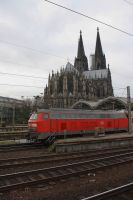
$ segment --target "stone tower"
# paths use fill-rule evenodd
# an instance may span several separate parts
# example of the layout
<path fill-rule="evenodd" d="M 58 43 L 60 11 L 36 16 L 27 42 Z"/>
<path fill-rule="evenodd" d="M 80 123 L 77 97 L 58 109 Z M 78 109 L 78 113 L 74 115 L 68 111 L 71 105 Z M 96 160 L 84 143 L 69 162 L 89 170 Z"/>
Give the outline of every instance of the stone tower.
<path fill-rule="evenodd" d="M 95 63 L 94 70 L 105 69 L 106 69 L 106 59 L 104 54 L 103 53 L 101 42 L 99 31 L 99 28 L 97 28 L 97 37 L 96 41 L 95 54 Z"/>
<path fill-rule="evenodd" d="M 82 36 L 82 32 L 80 30 L 80 36 L 79 40 L 78 45 L 77 57 L 75 58 L 74 67 L 80 72 L 87 71 L 88 69 L 88 62 L 87 58 L 85 54 L 83 42 Z"/>

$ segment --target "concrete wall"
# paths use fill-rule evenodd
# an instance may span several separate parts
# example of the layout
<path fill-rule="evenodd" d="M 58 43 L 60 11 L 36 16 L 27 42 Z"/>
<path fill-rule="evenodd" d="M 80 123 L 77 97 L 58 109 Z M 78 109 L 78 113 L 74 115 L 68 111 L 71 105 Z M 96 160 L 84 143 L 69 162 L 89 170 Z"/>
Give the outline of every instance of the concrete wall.
<path fill-rule="evenodd" d="M 100 149 L 108 148 L 121 147 L 125 147 L 129 146 L 127 147 L 133 146 L 133 138 L 131 137 L 129 138 L 125 138 L 113 139 L 103 140 L 105 139 L 100 140 L 90 141 L 84 141 L 72 143 L 56 143 L 55 145 L 55 149 L 57 153 L 74 152 L 89 150 Z"/>

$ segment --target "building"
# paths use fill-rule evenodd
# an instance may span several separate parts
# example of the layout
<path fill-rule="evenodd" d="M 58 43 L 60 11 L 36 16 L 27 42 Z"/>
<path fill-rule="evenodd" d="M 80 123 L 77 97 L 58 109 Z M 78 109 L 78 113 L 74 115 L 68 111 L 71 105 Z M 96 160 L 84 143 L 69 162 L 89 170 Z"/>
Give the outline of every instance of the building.
<path fill-rule="evenodd" d="M 4 121 L 4 123 L 9 124 L 14 124 L 15 122 L 15 118 L 17 117 L 18 113 L 18 109 L 24 108 L 23 107 L 23 101 L 21 100 L 16 99 L 12 98 L 4 97 L 0 96 L 0 126 Z"/>
<path fill-rule="evenodd" d="M 53 107 L 66 108 L 70 107 L 76 102 L 82 99 L 82 100 L 91 101 L 97 101 L 100 99 L 107 98 L 105 97 L 113 96 L 113 89 L 112 85 L 111 74 L 109 66 L 109 64 L 107 68 L 105 54 L 103 53 L 100 36 L 99 31 L 97 27 L 97 32 L 95 52 L 94 54 L 90 55 L 90 66 L 88 66 L 88 60 L 85 54 L 85 53 L 82 36 L 82 32 L 80 30 L 80 37 L 78 42 L 78 46 L 77 57 L 75 57 L 74 65 L 68 62 L 65 68 L 60 68 L 60 72 L 54 73 L 53 70 L 51 76 L 49 73 L 48 82 L 48 86 L 47 84 L 44 90 L 44 102 L 46 107 Z"/>

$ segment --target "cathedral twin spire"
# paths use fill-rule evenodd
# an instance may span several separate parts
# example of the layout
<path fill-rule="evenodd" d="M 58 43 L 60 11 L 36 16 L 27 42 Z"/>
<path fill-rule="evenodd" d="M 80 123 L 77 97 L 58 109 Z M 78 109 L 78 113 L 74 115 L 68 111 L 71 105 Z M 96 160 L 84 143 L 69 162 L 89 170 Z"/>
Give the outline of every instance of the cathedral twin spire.
<path fill-rule="evenodd" d="M 78 44 L 78 47 L 77 58 L 75 58 L 75 61 L 74 66 L 78 71 L 82 73 L 84 71 L 88 71 L 88 62 L 87 58 L 85 54 L 83 42 L 82 36 L 82 32 L 80 30 L 80 36 Z M 103 54 L 101 42 L 99 31 L 99 28 L 97 28 L 97 36 L 96 40 L 95 55 L 94 54 L 95 59 L 94 66 L 93 65 L 92 70 L 106 69 L 106 62 L 105 55 Z"/>
<path fill-rule="evenodd" d="M 53 70 L 51 75 L 49 74 L 48 82 L 48 86 L 46 86 L 44 95 L 44 99 L 46 103 L 52 107 L 58 107 L 62 108 L 62 107 L 66 108 L 71 106 L 73 104 L 80 99 L 89 100 L 95 100 L 103 98 L 109 96 L 113 96 L 113 90 L 112 86 L 111 73 L 108 65 L 108 68 L 106 68 L 106 63 L 105 56 L 102 49 L 101 41 L 98 27 L 97 29 L 97 33 L 96 42 L 95 53 L 91 55 L 92 61 L 93 61 L 90 67 L 90 71 L 88 68 L 88 62 L 87 58 L 85 54 L 84 46 L 82 37 L 82 33 L 80 30 L 80 35 L 78 43 L 78 47 L 77 56 L 75 59 L 74 66 L 68 62 L 65 69 L 60 69 L 60 73 L 54 74 Z"/>

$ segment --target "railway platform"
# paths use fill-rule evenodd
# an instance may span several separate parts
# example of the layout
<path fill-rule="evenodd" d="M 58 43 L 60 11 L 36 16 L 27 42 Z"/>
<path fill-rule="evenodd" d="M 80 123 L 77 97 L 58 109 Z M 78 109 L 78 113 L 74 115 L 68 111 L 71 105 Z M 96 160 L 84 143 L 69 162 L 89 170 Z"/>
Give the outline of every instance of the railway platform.
<path fill-rule="evenodd" d="M 128 147 L 133 146 L 133 133 L 123 132 L 125 133 L 116 133 L 96 136 L 84 137 L 72 138 L 68 138 L 62 139 L 55 141 L 54 145 L 56 153 L 74 152 L 90 150 L 99 149 L 113 148 L 120 147 Z"/>

